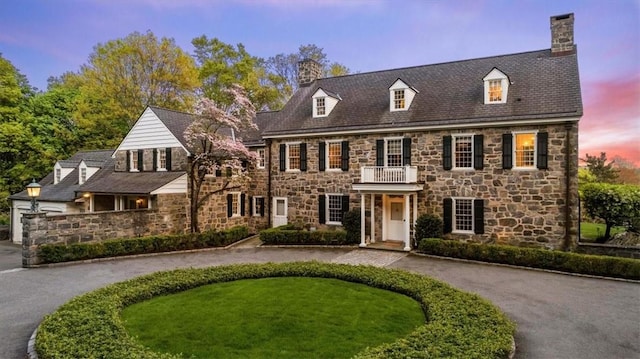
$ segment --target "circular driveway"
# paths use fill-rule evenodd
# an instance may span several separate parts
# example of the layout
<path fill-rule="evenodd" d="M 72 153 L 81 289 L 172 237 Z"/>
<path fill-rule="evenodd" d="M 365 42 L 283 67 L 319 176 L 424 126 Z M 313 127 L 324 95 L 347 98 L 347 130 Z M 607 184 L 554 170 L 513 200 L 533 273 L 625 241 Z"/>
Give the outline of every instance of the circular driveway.
<path fill-rule="evenodd" d="M 411 255 L 363 249 L 310 248 L 306 249 L 258 247 L 171 254 L 33 269 L 19 269 L 20 257 L 17 251 L 0 251 L 0 303 L 0 359 L 24 359 L 28 339 L 43 317 L 74 296 L 108 284 L 152 272 L 177 268 L 213 266 L 235 263 L 277 262 L 307 260 L 347 262 L 353 257 L 365 264 L 367 259 L 383 263 L 386 267 L 403 269 L 427 275 L 444 281 L 460 289 L 476 293 L 498 305 L 519 326 L 515 337 L 517 348 L 516 358 L 640 358 L 640 284 L 628 282 L 583 277 Z M 7 265 L 15 260 L 15 266 Z"/>

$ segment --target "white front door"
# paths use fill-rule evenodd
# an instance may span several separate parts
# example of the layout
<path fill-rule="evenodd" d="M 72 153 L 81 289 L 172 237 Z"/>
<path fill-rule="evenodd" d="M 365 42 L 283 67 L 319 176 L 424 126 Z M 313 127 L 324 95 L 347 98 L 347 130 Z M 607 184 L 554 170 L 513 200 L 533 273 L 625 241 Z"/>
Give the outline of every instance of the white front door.
<path fill-rule="evenodd" d="M 405 241 L 405 231 L 404 196 L 385 196 L 386 200 L 385 209 L 386 233 L 385 240 L 390 240 Z"/>
<path fill-rule="evenodd" d="M 287 224 L 287 198 L 283 197 L 275 197 L 273 200 L 273 227 L 276 227 Z"/>

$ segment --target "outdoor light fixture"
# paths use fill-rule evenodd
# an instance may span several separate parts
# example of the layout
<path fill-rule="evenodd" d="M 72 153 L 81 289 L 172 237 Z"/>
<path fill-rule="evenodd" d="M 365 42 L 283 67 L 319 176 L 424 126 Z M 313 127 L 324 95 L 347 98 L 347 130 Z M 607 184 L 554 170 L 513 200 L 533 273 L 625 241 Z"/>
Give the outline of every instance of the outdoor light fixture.
<path fill-rule="evenodd" d="M 31 212 L 33 213 L 37 212 L 38 205 L 36 200 L 40 195 L 41 189 L 41 185 L 35 181 L 35 179 L 32 180 L 32 181 L 26 188 L 28 196 L 31 198 Z"/>

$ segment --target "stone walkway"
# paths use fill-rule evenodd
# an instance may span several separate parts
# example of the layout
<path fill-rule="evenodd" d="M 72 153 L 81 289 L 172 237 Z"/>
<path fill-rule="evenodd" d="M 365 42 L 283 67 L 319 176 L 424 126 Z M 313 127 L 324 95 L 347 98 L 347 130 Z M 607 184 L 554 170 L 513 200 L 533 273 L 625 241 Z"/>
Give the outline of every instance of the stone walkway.
<path fill-rule="evenodd" d="M 357 265 L 370 265 L 380 267 L 386 267 L 397 261 L 406 257 L 408 253 L 389 251 L 365 249 L 358 249 L 344 254 L 330 261 L 334 263 Z"/>

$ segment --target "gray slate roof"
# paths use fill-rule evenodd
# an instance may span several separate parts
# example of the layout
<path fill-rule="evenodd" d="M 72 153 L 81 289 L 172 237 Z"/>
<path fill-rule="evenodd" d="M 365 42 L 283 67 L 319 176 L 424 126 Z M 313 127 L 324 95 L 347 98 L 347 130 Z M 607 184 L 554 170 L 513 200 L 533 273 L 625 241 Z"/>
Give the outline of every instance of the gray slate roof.
<path fill-rule="evenodd" d="M 528 52 L 437 64 L 319 79 L 299 89 L 280 112 L 269 122 L 269 126 L 263 133 L 263 137 L 330 132 L 407 127 L 450 126 L 473 123 L 480 124 L 492 122 L 551 118 L 578 117 L 582 116 L 582 104 L 576 54 L 552 57 L 550 50 Z M 511 82 L 508 91 L 507 104 L 484 104 L 484 88 L 483 79 L 494 67 L 506 74 Z M 418 91 L 408 111 L 389 112 L 389 88 L 399 77 Z M 318 88 L 337 94 L 342 99 L 327 117 L 312 118 L 312 96 Z"/>
<path fill-rule="evenodd" d="M 148 106 L 156 115 L 183 146 L 187 149 L 187 144 L 183 134 L 187 127 L 196 119 L 195 115 L 189 113 L 172 110 L 154 106 Z"/>
<path fill-rule="evenodd" d="M 248 147 L 253 147 L 264 146 L 265 142 L 262 136 L 262 134 L 269 124 L 276 119 L 278 115 L 278 111 L 257 112 L 254 121 L 258 127 L 257 131 L 253 130 L 248 132 L 249 133 L 242 134 L 243 143 Z"/>

